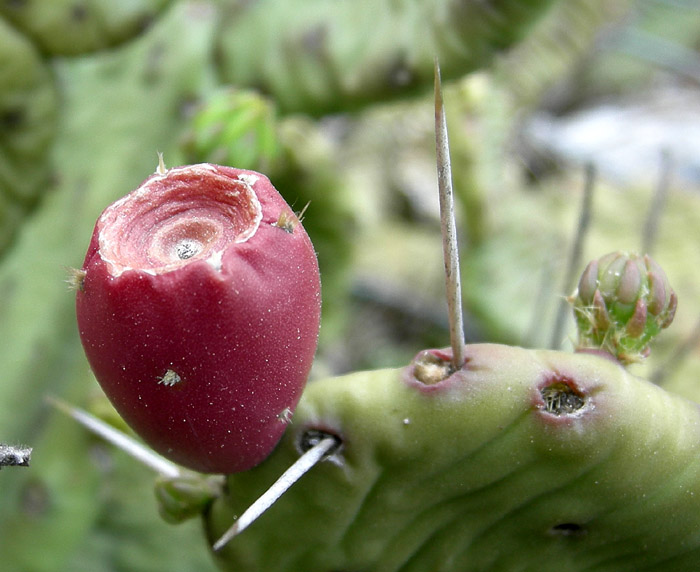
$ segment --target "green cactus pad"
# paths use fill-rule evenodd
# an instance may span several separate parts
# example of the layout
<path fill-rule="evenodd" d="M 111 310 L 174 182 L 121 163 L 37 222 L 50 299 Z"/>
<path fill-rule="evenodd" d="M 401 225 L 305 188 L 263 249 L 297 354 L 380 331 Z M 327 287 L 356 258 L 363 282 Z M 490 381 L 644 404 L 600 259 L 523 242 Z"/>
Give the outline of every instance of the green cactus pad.
<path fill-rule="evenodd" d="M 426 2 L 383 0 L 364 0 L 352 2 L 329 2 L 325 0 L 300 0 L 282 3 L 267 0 L 258 2 L 236 3 L 222 21 L 219 40 L 221 71 L 224 80 L 235 85 L 258 88 L 274 96 L 283 111 L 304 111 L 315 115 L 357 107 L 368 102 L 405 96 L 409 92 L 433 86 L 433 59 L 439 56 L 443 79 L 452 79 L 484 66 L 499 52 L 509 47 L 523 36 L 532 22 L 551 4 L 550 0 L 509 0 L 487 3 L 477 0 L 433 0 Z"/>
<path fill-rule="evenodd" d="M 44 52 L 54 55 L 76 55 L 110 47 L 129 39 L 146 29 L 160 11 L 168 4 L 170 0 L 135 0 L 130 1 L 94 0 L 71 1 L 63 0 L 17 0 L 0 3 L 0 16 L 4 16 L 38 44 Z"/>
<path fill-rule="evenodd" d="M 498 345 L 478 345 L 466 347 L 466 365 L 456 374 L 428 385 L 423 366 L 450 359 L 449 351 L 422 351 L 408 368 L 351 374 L 310 384 L 284 440 L 266 463 L 248 472 L 228 477 L 228 495 L 215 502 L 204 523 L 211 542 L 215 541 L 241 512 L 299 456 L 297 448 L 307 430 L 322 430 L 342 437 L 343 445 L 335 457 L 313 469 L 252 526 L 224 547 L 217 557 L 222 569 L 327 572 L 339 570 L 388 572 L 553 571 L 688 571 L 700 567 L 700 415 L 696 406 L 632 375 L 614 361 L 601 356 L 530 350 Z"/>
<path fill-rule="evenodd" d="M 26 213 L 46 187 L 49 173 L 47 155 L 56 127 L 57 97 L 52 75 L 33 45 L 24 37 L 0 18 L 0 253 L 8 245 L 17 227 Z"/>

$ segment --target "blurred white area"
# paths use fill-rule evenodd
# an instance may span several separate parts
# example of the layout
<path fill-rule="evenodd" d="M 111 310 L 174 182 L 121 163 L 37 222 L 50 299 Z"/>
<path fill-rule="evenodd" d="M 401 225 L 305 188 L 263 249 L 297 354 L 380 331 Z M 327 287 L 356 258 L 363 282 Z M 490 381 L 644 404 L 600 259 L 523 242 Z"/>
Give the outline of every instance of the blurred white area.
<path fill-rule="evenodd" d="M 674 187 L 700 190 L 700 89 L 694 86 L 666 85 L 652 88 L 628 98 L 600 104 L 559 117 L 543 112 L 537 113 L 528 120 L 523 131 L 525 142 L 535 153 L 574 165 L 592 162 L 602 175 L 623 184 L 643 184 L 658 179 L 662 154 L 667 152 L 671 161 Z"/>

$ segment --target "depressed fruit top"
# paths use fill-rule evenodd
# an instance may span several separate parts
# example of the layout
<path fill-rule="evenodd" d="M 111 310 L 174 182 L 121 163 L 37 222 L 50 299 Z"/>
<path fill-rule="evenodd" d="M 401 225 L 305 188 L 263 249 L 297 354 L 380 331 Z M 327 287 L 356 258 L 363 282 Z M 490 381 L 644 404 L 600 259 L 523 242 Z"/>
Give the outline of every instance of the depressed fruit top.
<path fill-rule="evenodd" d="M 207 260 L 214 268 L 220 268 L 222 254 L 228 244 L 244 242 L 256 233 L 262 218 L 262 207 L 245 175 L 235 179 L 220 173 L 211 166 L 202 164 L 186 168 L 175 168 L 154 175 L 137 191 L 128 195 L 107 208 L 100 218 L 99 249 L 113 276 L 117 276 L 127 270 L 137 269 L 156 275 L 174 270 L 195 259 Z M 197 183 L 206 176 L 206 190 Z"/>

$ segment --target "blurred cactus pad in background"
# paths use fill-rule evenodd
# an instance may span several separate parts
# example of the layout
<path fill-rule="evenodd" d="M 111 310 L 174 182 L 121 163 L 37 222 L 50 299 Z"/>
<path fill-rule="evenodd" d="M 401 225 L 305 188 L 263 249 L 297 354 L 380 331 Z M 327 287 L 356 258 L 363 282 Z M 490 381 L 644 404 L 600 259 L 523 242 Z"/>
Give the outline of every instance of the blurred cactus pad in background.
<path fill-rule="evenodd" d="M 0 550 L 3 570 L 22 572 L 192 570 L 369 571 L 700 570 L 700 415 L 700 247 L 700 10 L 694 1 L 653 0 L 359 0 L 355 1 L 9 0 L 0 7 L 0 444 L 33 448 L 31 465 L 0 470 Z M 159 517 L 152 473 L 46 404 L 45 395 L 58 396 L 129 432 L 96 385 L 80 346 L 66 268 L 80 267 L 95 220 L 108 204 L 132 190 L 156 169 L 159 150 L 168 166 L 207 161 L 265 172 L 296 212 L 305 208 L 304 223 L 318 254 L 323 286 L 321 339 L 311 379 L 291 424 L 276 451 L 256 469 L 228 477 L 224 494 L 202 509 L 203 516 L 172 527 Z M 676 320 L 649 345 L 646 338 L 629 351 L 650 356 L 625 366 L 600 356 L 577 353 L 576 319 L 569 308 L 561 335 L 551 342 L 558 307 L 574 292 L 578 278 L 567 279 L 567 263 L 583 198 L 585 165 L 595 166 L 590 221 L 575 275 L 610 251 L 651 253 L 677 296 Z M 426 349 L 449 346 L 436 187 L 432 91 L 434 57 L 442 67 L 457 209 L 467 346 L 465 369 L 433 387 L 413 381 L 416 366 L 425 367 Z M 281 501 L 214 557 L 209 545 L 295 458 L 305 429 L 337 432 L 345 442 L 334 458 L 313 469 Z M 650 310 L 662 328 L 672 300 L 666 296 L 662 315 Z"/>

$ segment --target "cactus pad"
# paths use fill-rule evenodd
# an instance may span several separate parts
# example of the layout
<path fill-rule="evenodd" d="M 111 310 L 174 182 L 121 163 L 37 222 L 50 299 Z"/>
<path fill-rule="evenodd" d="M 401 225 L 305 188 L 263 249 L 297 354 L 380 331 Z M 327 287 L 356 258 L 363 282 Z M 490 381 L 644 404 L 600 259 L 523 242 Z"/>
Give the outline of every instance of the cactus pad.
<path fill-rule="evenodd" d="M 170 0 L 140 0 L 125 2 L 115 2 L 108 0 L 88 0 L 76 1 L 54 0 L 35 0 L 29 1 L 17 0 L 0 4 L 0 16 L 4 16 L 40 46 L 42 50 L 53 55 L 76 55 L 110 47 L 131 38 L 145 29 Z"/>
<path fill-rule="evenodd" d="M 0 18 L 0 253 L 7 246 L 23 217 L 47 185 L 49 170 L 47 158 L 49 146 L 53 138 L 56 125 L 57 97 L 51 73 L 32 44 Z"/>
<path fill-rule="evenodd" d="M 218 554 L 221 569 L 323 572 L 351 570 L 392 572 L 447 571 L 684 571 L 700 566 L 700 417 L 696 406 L 632 375 L 613 360 L 596 355 L 568 354 L 485 344 L 466 347 L 466 365 L 455 374 L 422 376 L 425 369 L 435 371 L 451 357 L 449 350 L 422 351 L 407 368 L 358 373 L 310 384 L 284 440 L 272 456 L 255 470 L 228 477 L 228 495 L 217 501 L 206 518 L 206 528 L 212 542 L 298 455 L 297 449 L 307 431 L 320 430 L 339 436 L 344 442 L 336 456 L 310 472 L 262 517 Z"/>
<path fill-rule="evenodd" d="M 256 87 L 274 96 L 283 111 L 303 111 L 318 115 L 326 112 L 356 108 L 368 102 L 405 96 L 409 92 L 432 86 L 433 58 L 439 57 L 444 79 L 456 78 L 486 65 L 496 54 L 512 45 L 523 36 L 532 22 L 551 4 L 550 0 L 509 0 L 487 3 L 477 0 L 432 0 L 428 2 L 362 0 L 358 2 L 336 2 L 299 0 L 282 4 L 266 0 L 258 2 L 239 3 L 229 8 L 227 17 L 223 18 L 219 37 L 221 72 L 225 81 L 239 86 Z"/>

